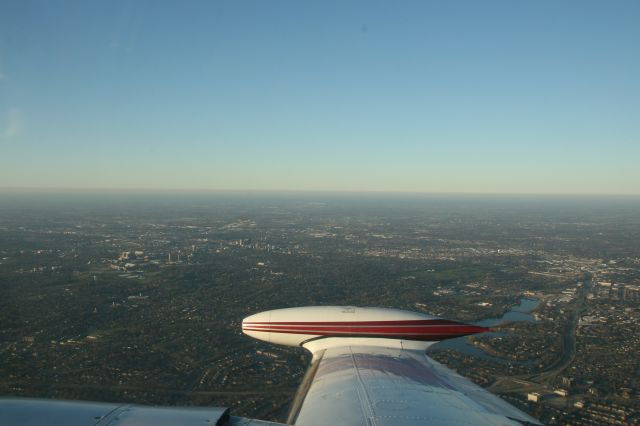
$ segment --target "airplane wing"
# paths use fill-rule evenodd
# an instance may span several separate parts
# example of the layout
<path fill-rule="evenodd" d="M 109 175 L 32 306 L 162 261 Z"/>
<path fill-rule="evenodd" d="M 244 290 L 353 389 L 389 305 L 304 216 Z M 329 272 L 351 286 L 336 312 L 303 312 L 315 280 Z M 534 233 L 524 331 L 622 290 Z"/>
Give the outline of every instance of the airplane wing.
<path fill-rule="evenodd" d="M 246 318 L 243 322 L 243 332 L 255 338 L 273 343 L 304 347 L 313 354 L 312 363 L 298 391 L 291 408 L 288 423 L 303 426 L 326 425 L 375 426 L 394 425 L 541 425 L 540 422 L 425 355 L 426 348 L 436 341 L 487 331 L 487 329 L 418 313 L 391 309 L 344 307 L 303 307 L 267 311 Z"/>
<path fill-rule="evenodd" d="M 303 347 L 313 354 L 312 363 L 292 403 L 288 423 L 302 426 L 327 425 L 359 426 L 416 425 L 542 425 L 538 421 L 425 355 L 425 349 L 435 341 L 486 331 L 484 328 L 412 312 L 378 308 L 332 307 L 304 307 L 267 311 L 245 318 L 242 327 L 245 334 L 272 343 Z M 17 398 L 0 398 L 0 426 L 12 425 L 127 426 L 151 425 L 156 426 L 185 425 L 254 426 L 279 425 L 276 423 L 230 416 L 228 408 L 179 407 L 151 407 L 105 403 Z"/>
<path fill-rule="evenodd" d="M 536 420 L 428 357 L 420 350 L 405 349 L 375 346 L 339 346 L 321 350 L 315 354 L 313 363 L 294 402 L 288 423 L 299 425 L 448 425 L 540 425 Z"/>

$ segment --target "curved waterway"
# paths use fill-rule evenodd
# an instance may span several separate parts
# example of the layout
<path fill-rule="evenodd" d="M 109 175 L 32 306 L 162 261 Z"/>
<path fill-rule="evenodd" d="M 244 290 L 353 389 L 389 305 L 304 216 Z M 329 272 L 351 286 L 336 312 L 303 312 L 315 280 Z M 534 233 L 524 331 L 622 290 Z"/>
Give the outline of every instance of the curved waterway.
<path fill-rule="evenodd" d="M 492 327 L 511 322 L 536 322 L 530 313 L 539 303 L 538 299 L 526 298 L 522 298 L 516 306 L 499 318 L 488 318 L 472 324 L 484 327 Z M 514 363 L 521 364 L 525 364 L 529 361 L 521 362 L 516 362 L 497 357 L 490 355 L 481 349 L 467 342 L 464 336 L 458 338 L 448 339 L 437 343 L 431 346 L 428 350 L 435 351 L 449 349 L 454 350 L 468 356 L 472 356 L 494 362 L 504 364 Z M 509 334 L 505 332 L 488 332 L 484 334 L 490 337 L 499 337 Z"/>
<path fill-rule="evenodd" d="M 492 327 L 510 322 L 536 322 L 530 313 L 530 312 L 537 307 L 539 302 L 537 299 L 527 298 L 522 298 L 516 306 L 512 307 L 512 309 L 499 318 L 489 318 L 473 323 L 476 325 L 486 327 Z"/>

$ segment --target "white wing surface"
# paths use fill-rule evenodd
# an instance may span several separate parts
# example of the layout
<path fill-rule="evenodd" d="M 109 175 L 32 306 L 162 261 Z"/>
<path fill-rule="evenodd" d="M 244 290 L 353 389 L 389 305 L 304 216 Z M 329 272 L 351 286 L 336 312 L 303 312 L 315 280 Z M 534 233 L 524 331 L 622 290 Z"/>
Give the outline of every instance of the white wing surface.
<path fill-rule="evenodd" d="M 289 422 L 300 426 L 323 425 L 498 425 L 540 425 L 538 421 L 428 357 L 420 350 L 366 346 L 340 346 L 321 350 L 315 354 L 313 363 L 294 402 Z"/>

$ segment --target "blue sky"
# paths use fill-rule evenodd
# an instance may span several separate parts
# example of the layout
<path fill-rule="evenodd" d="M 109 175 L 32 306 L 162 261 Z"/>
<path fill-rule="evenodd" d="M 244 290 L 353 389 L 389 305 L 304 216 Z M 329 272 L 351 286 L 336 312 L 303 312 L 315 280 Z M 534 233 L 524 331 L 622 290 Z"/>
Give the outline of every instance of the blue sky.
<path fill-rule="evenodd" d="M 0 187 L 397 191 L 420 192 L 640 194 L 640 1 L 418 1 L 414 2 L 164 1 L 42 1 L 6 0 L 0 7 Z"/>

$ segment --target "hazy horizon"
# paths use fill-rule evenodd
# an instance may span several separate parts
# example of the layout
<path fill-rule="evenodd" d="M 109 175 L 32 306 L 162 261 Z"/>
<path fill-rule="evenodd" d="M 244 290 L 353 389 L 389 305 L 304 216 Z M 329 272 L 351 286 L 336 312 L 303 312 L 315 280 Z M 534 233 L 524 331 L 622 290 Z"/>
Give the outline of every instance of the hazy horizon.
<path fill-rule="evenodd" d="M 562 193 L 488 192 L 435 192 L 399 191 L 357 190 L 272 189 L 211 189 L 169 188 L 65 188 L 30 187 L 26 188 L 16 187 L 0 187 L 0 196 L 13 195 L 53 195 L 57 194 L 82 195 L 156 195 L 185 196 L 193 195 L 202 196 L 221 196 L 249 196 L 266 197 L 271 196 L 342 196 L 396 198 L 439 198 L 506 199 L 512 198 L 535 199 L 547 198 L 552 199 L 621 199 L 640 200 L 640 194 L 630 193 Z"/>
<path fill-rule="evenodd" d="M 313 195 L 362 195 L 436 197 L 469 197 L 473 198 L 492 197 L 502 198 L 515 197 L 533 198 L 540 197 L 558 198 L 563 197 L 590 198 L 640 198 L 640 193 L 600 193 L 524 192 L 479 192 L 409 191 L 359 190 L 323 189 L 256 189 L 196 188 L 122 187 L 20 187 L 0 186 L 0 194 L 50 194 L 61 193 L 84 194 L 99 194 L 103 193 L 118 194 L 169 194 L 178 195 L 201 194 L 247 194 L 266 195 L 270 194 Z"/>

